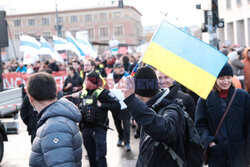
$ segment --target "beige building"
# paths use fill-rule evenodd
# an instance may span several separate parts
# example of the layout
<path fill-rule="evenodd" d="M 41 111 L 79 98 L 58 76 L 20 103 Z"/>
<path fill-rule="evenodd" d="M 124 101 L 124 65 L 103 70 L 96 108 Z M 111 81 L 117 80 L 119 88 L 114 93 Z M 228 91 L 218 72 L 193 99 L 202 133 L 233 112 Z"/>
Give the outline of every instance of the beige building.
<path fill-rule="evenodd" d="M 242 46 L 250 46 L 250 0 L 218 0 L 219 12 L 219 17 L 224 19 L 225 25 L 223 29 L 218 29 L 218 32 L 221 44 L 225 43 L 224 42 L 224 41 L 228 41 L 232 43 L 239 44 Z"/>
<path fill-rule="evenodd" d="M 78 31 L 88 31 L 89 40 L 92 42 L 107 45 L 109 41 L 114 38 L 118 40 L 121 44 L 127 44 L 132 46 L 139 45 L 142 40 L 143 40 L 142 35 L 141 14 L 138 10 L 131 6 L 124 6 L 124 8 L 119 8 L 116 6 L 109 7 L 103 7 L 84 9 L 67 10 L 63 11 L 58 11 L 58 19 L 59 25 L 62 25 L 62 36 L 64 37 L 65 32 L 68 31 L 74 36 Z M 56 12 L 54 11 L 52 12 L 33 13 L 25 14 L 19 14 L 7 15 L 7 20 L 10 32 L 10 36 L 14 39 L 14 45 L 18 44 L 18 40 L 20 35 L 42 36 L 49 38 L 57 34 L 55 27 L 56 25 Z M 16 46 L 17 50 L 19 50 Z M 101 47 L 97 47 L 98 49 Z"/>

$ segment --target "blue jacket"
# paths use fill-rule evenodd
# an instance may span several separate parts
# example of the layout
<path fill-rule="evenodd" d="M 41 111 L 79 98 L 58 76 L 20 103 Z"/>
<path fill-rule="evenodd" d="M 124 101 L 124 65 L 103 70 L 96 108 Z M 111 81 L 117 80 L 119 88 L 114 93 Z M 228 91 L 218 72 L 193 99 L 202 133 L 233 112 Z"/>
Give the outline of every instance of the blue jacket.
<path fill-rule="evenodd" d="M 250 102 L 250 96 L 246 91 L 238 89 L 234 99 L 230 108 L 216 137 L 214 135 L 220 121 L 231 98 L 235 88 L 230 88 L 228 98 L 224 99 L 220 98 L 217 92 L 211 90 L 211 92 L 206 100 L 200 98 L 198 102 L 196 111 L 195 124 L 204 145 L 210 151 L 209 162 L 209 166 L 214 167 L 224 167 L 228 166 L 233 167 L 245 167 L 248 159 L 250 163 Z M 217 144 L 209 149 L 209 143 L 214 142 Z"/>
<path fill-rule="evenodd" d="M 177 111 L 181 111 L 181 107 L 173 101 L 175 99 L 178 89 L 172 89 L 170 92 L 154 110 L 149 108 L 159 99 L 164 92 L 159 93 L 149 100 L 146 104 L 137 98 L 133 95 L 130 96 L 123 101 L 128 105 L 128 109 L 132 114 L 138 124 L 142 126 L 142 129 L 140 139 L 140 150 L 139 155 L 136 166 L 139 167 L 178 167 L 177 161 L 173 160 L 170 154 L 164 149 L 162 145 L 154 148 L 154 142 L 161 142 L 166 144 L 170 147 L 183 159 L 185 159 L 184 138 L 185 123 L 185 119 L 183 113 Z M 165 110 L 163 116 L 157 114 L 158 111 L 165 106 L 172 106 L 172 108 Z"/>
<path fill-rule="evenodd" d="M 41 117 L 38 122 L 38 129 L 32 147 L 32 151 L 30 156 L 29 165 L 32 167 L 81 167 L 82 151 L 82 138 L 78 128 L 77 122 L 80 122 L 82 117 L 78 109 L 75 105 L 64 98 L 63 98 L 46 107 L 45 111 L 40 111 L 44 113 L 42 113 Z"/>

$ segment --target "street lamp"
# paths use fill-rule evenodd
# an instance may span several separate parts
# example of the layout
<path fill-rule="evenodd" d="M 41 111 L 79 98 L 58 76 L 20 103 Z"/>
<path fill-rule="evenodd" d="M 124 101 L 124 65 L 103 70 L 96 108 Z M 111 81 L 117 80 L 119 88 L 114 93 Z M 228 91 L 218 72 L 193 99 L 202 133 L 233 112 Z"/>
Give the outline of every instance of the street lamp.
<path fill-rule="evenodd" d="M 61 33 L 62 25 L 59 25 L 59 20 L 57 6 L 57 0 L 55 0 L 56 14 L 56 23 L 55 28 L 57 32 L 57 36 L 61 37 L 63 35 Z"/>

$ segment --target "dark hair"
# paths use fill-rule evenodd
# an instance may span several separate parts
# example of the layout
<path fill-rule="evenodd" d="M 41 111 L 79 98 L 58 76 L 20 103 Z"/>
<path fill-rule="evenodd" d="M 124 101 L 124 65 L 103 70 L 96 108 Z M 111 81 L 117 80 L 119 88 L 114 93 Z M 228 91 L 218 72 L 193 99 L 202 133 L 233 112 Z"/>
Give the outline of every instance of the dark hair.
<path fill-rule="evenodd" d="M 103 83 L 102 79 L 100 78 L 100 74 L 94 71 L 92 71 L 92 72 L 88 74 L 86 79 L 93 83 L 95 85 L 99 87 L 101 87 Z"/>
<path fill-rule="evenodd" d="M 86 60 L 88 61 L 92 64 L 90 65 L 96 67 L 96 64 L 94 60 L 90 58 Z"/>
<path fill-rule="evenodd" d="M 50 68 L 42 68 L 44 69 L 40 69 L 39 72 L 44 72 L 50 74 L 54 73 L 53 72 Z"/>
<path fill-rule="evenodd" d="M 75 68 L 71 65 L 67 67 L 70 69 L 68 70 L 73 71 L 74 75 L 76 72 Z"/>
<path fill-rule="evenodd" d="M 127 56 L 123 56 L 122 61 L 123 59 L 123 64 L 128 64 L 129 62 L 129 57 Z"/>
<path fill-rule="evenodd" d="M 56 98 L 56 94 L 57 90 L 56 83 L 53 76 L 49 74 L 44 72 L 40 72 L 40 73 L 33 74 L 29 77 L 27 86 L 28 94 L 38 101 L 48 100 L 52 100 Z"/>

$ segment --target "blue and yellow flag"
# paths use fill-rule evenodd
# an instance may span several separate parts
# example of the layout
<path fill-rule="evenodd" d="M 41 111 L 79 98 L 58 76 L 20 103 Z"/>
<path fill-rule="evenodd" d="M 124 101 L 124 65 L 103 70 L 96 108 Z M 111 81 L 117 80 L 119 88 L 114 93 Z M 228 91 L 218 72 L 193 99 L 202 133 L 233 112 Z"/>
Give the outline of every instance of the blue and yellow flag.
<path fill-rule="evenodd" d="M 205 100 L 212 89 L 219 73 L 225 64 L 228 60 L 228 58 L 220 52 L 214 48 L 200 40 L 186 33 L 165 21 L 163 21 L 157 31 L 153 37 L 149 46 L 145 53 L 142 61 L 156 68 L 170 77 L 174 79 L 186 87 L 193 91 Z"/>

